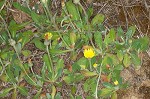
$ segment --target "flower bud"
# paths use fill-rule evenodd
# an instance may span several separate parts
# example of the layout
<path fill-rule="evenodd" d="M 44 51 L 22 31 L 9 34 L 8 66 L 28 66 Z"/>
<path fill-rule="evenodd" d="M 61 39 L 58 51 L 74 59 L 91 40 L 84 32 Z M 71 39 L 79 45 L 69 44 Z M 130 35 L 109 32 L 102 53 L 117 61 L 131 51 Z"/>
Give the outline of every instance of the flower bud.
<path fill-rule="evenodd" d="M 131 44 L 132 43 L 132 39 L 129 39 L 129 43 Z"/>
<path fill-rule="evenodd" d="M 65 7 L 65 3 L 64 0 L 61 0 L 61 4 L 62 8 Z"/>
<path fill-rule="evenodd" d="M 41 0 L 41 1 L 46 8 L 47 4 L 48 0 Z"/>
<path fill-rule="evenodd" d="M 80 2 L 80 0 L 75 0 L 73 1 L 75 4 L 79 4 Z"/>
<path fill-rule="evenodd" d="M 9 39 L 9 42 L 11 46 L 15 46 L 16 42 L 15 40 L 11 39 Z"/>
<path fill-rule="evenodd" d="M 44 45 L 48 46 L 50 43 L 50 41 L 49 40 L 45 40 L 44 43 Z"/>
<path fill-rule="evenodd" d="M 97 68 L 98 64 L 97 65 L 96 63 L 92 65 L 94 66 L 92 67 Z"/>

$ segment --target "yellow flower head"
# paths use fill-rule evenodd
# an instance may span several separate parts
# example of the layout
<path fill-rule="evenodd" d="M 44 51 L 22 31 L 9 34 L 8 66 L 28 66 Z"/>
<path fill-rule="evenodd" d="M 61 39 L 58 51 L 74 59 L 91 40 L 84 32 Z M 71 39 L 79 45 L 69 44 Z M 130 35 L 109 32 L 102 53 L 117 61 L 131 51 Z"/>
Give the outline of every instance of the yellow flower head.
<path fill-rule="evenodd" d="M 52 37 L 53 36 L 52 33 L 48 32 L 47 33 L 46 32 L 44 36 L 45 40 L 50 40 Z"/>
<path fill-rule="evenodd" d="M 116 85 L 118 85 L 118 81 L 117 80 L 113 83 Z"/>
<path fill-rule="evenodd" d="M 84 49 L 84 53 L 83 51 L 84 55 L 84 57 L 86 58 L 90 58 L 89 59 L 94 57 L 95 56 L 95 52 L 94 52 L 93 48 L 87 48 L 89 49 Z"/>
<path fill-rule="evenodd" d="M 97 68 L 98 64 L 97 65 L 96 63 L 92 65 L 94 66 L 92 67 Z"/>

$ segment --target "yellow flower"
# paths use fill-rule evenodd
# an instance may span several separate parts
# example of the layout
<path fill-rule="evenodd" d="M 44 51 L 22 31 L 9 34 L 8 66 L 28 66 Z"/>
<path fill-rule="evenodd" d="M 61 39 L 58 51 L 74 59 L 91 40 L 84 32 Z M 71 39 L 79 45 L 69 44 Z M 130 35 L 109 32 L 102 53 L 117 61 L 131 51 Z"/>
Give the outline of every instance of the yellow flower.
<path fill-rule="evenodd" d="M 94 52 L 93 48 L 87 48 L 89 49 L 84 49 L 84 50 L 83 54 L 84 52 L 84 57 L 86 58 L 90 58 L 89 59 L 95 56 L 95 52 Z"/>
<path fill-rule="evenodd" d="M 92 67 L 97 68 L 98 64 L 97 65 L 96 63 L 92 65 L 94 66 Z"/>
<path fill-rule="evenodd" d="M 52 37 L 53 36 L 52 33 L 48 32 L 47 33 L 46 32 L 44 36 L 45 40 L 50 40 Z"/>
<path fill-rule="evenodd" d="M 118 85 L 118 81 L 117 80 L 113 83 L 116 85 Z"/>

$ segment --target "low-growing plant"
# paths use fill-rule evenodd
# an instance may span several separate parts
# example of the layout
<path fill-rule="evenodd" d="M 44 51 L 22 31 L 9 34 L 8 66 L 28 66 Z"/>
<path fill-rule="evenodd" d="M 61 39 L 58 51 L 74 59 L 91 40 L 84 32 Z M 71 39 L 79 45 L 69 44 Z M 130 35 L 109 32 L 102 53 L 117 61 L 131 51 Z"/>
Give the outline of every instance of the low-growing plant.
<path fill-rule="evenodd" d="M 50 0 L 40 0 L 44 11 L 42 14 L 38 14 L 30 9 L 31 8 L 23 6 L 19 3 L 13 1 L 13 6 L 17 9 L 23 11 L 31 17 L 30 21 L 18 24 L 13 20 L 11 20 L 8 25 L 5 20 L 5 14 L 0 15 L 0 17 L 3 22 L 1 27 L 0 42 L 1 46 L 0 53 L 0 78 L 1 82 L 8 84 L 2 87 L 0 93 L 0 97 L 4 97 L 12 91 L 12 98 L 15 99 L 17 98 L 17 92 L 25 96 L 29 95 L 29 90 L 26 85 L 25 81 L 37 91 L 36 95 L 31 97 L 35 99 L 42 98 L 42 90 L 46 87 L 47 91 L 45 97 L 49 99 L 61 99 L 61 92 L 58 92 L 58 88 L 61 88 L 64 83 L 69 87 L 71 91 L 69 94 L 70 99 L 82 99 L 82 97 L 77 94 L 78 84 L 79 82 L 82 86 L 82 92 L 86 94 L 85 99 L 97 99 L 106 97 L 110 97 L 113 99 L 117 99 L 117 91 L 120 89 L 124 89 L 128 87 L 128 82 L 124 82 L 120 74 L 123 69 L 132 66 L 136 69 L 139 69 L 142 64 L 142 59 L 141 55 L 148 49 L 149 45 L 149 39 L 147 36 L 141 37 L 136 37 L 136 28 L 134 25 L 129 27 L 127 31 L 125 31 L 120 27 L 107 29 L 103 24 L 105 17 L 103 14 L 94 14 L 92 6 L 86 9 L 82 5 L 79 0 L 69 0 L 66 2 L 61 2 L 62 6 L 61 13 L 55 13 L 50 9 L 52 4 Z M 33 70 L 34 65 L 29 57 L 32 55 L 32 51 L 28 50 L 25 50 L 25 46 L 29 43 L 34 44 L 36 48 L 40 50 L 44 53 L 41 59 L 43 63 L 40 72 L 40 74 L 36 74 Z M 33 25 L 37 28 L 37 32 L 33 32 L 29 30 L 23 31 L 19 31 L 27 25 Z M 5 0 L 0 1 L 0 5 L 3 5 Z M 4 7 L 1 13 L 5 12 Z M 23 60 L 23 57 L 27 59 L 27 61 Z M 44 86 L 47 82 L 48 86 Z"/>

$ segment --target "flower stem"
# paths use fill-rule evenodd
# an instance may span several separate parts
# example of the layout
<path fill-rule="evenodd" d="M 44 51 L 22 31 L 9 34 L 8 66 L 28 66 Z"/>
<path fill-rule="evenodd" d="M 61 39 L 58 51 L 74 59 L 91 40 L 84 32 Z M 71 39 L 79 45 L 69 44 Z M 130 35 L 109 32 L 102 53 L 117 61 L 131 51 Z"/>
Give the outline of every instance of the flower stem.
<path fill-rule="evenodd" d="M 0 62 L 2 66 L 2 69 L 0 73 L 0 77 L 2 75 L 5 69 L 4 65 L 1 58 L 0 57 Z"/>
<path fill-rule="evenodd" d="M 91 59 L 87 59 L 89 60 L 90 67 L 90 71 L 92 71 L 92 68 Z"/>
<path fill-rule="evenodd" d="M 95 93 L 95 99 L 98 99 L 97 93 L 98 95 L 98 87 L 101 75 L 101 71 L 102 71 L 100 66 L 100 69 L 99 76 L 98 76 L 96 88 Z"/>
<path fill-rule="evenodd" d="M 98 76 L 96 88 L 95 93 L 95 99 L 98 99 L 98 87 L 101 75 L 102 70 L 101 66 L 102 68 L 102 62 L 100 66 L 99 76 Z M 104 56 L 102 54 L 102 60 Z"/>
<path fill-rule="evenodd" d="M 53 18 L 51 13 L 47 7 L 47 13 L 48 11 L 52 24 L 53 22 L 54 27 L 58 32 L 59 37 L 61 38 L 63 43 L 65 44 L 68 49 L 70 49 L 70 47 L 69 46 L 63 38 L 60 32 L 59 33 L 59 29 L 55 21 L 55 18 Z"/>
<path fill-rule="evenodd" d="M 53 69 L 54 71 L 53 63 L 49 52 L 49 48 L 47 44 L 46 48 L 47 54 L 48 52 L 48 57 L 50 62 L 51 68 L 50 66 L 52 74 L 54 75 Z"/>
<path fill-rule="evenodd" d="M 35 85 L 37 85 L 33 79 L 32 81 L 32 79 L 28 74 L 25 69 L 22 63 L 21 59 L 17 50 L 15 46 L 13 46 L 14 49 L 20 62 L 21 62 L 20 66 L 22 70 L 23 70 L 25 74 L 34 84 Z"/>

